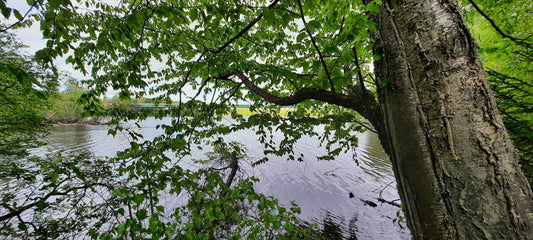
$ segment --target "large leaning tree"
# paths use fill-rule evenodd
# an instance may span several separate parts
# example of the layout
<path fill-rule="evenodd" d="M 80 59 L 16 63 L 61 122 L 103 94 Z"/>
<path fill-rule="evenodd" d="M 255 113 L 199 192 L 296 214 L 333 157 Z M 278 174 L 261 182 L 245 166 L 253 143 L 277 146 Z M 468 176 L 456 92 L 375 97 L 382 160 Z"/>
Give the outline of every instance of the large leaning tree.
<path fill-rule="evenodd" d="M 531 82 L 533 75 L 533 46 L 530 39 L 532 35 L 533 23 L 530 19 L 530 14 L 519 14 L 531 12 L 533 7 L 529 2 L 519 1 L 475 1 L 469 0 L 468 8 L 465 8 L 465 19 L 471 26 L 472 34 L 480 46 L 479 51 L 483 59 L 483 64 L 487 72 L 488 81 L 496 97 L 496 101 L 506 127 L 515 146 L 519 150 L 521 157 L 520 164 L 530 184 L 533 185 L 533 110 L 532 106 L 533 98 L 533 86 Z M 509 14 L 511 11 L 518 14 Z"/>
<path fill-rule="evenodd" d="M 315 123 L 326 124 L 326 133 L 319 135 L 333 155 L 357 143 L 350 131 L 359 129 L 361 125 L 345 124 L 361 116 L 371 123 L 371 130 L 376 131 L 386 152 L 390 155 L 409 227 L 414 239 L 527 239 L 533 236 L 533 207 L 531 190 L 518 165 L 518 156 L 500 117 L 474 40 L 461 16 L 457 1 L 434 0 L 372 1 L 303 0 L 241 1 L 129 0 L 115 4 L 91 0 L 83 1 L 51 0 L 30 2 L 41 11 L 29 18 L 19 15 L 22 25 L 37 19 L 48 44 L 37 55 L 44 63 L 66 54 L 67 61 L 89 76 L 90 93 L 84 97 L 89 109 L 97 114 L 108 114 L 117 119 L 145 119 L 146 114 L 107 112 L 99 111 L 95 99 L 110 89 L 117 90 L 122 98 L 157 96 L 160 102 L 179 101 L 179 105 L 157 113 L 160 117 L 169 115 L 173 117 L 172 123 L 160 125 L 167 134 L 151 141 L 133 144 L 122 156 L 142 159 L 144 164 L 156 164 L 161 170 L 169 159 L 154 157 L 170 149 L 178 156 L 189 155 L 191 144 L 211 141 L 209 137 L 247 128 L 256 128 L 267 154 L 288 154 L 289 158 L 302 157 L 292 149 L 292 145 L 302 134 L 317 135 L 312 130 Z M 240 117 L 233 106 L 247 101 L 256 114 L 247 118 Z M 153 180 L 137 164 L 127 169 L 140 181 Z M 239 124 L 225 125 L 219 122 L 221 114 L 232 114 Z M 295 106 L 289 116 L 282 118 L 277 114 L 280 106 Z M 285 132 L 285 138 L 280 142 L 272 141 L 272 132 Z M 129 132 L 134 139 L 140 137 L 136 132 Z"/>
<path fill-rule="evenodd" d="M 532 202 L 531 193 L 517 163 L 519 159 L 504 127 L 488 84 L 476 46 L 460 16 L 457 5 L 451 1 L 397 1 L 384 4 L 376 18 L 378 29 L 376 39 L 375 53 L 382 54 L 381 60 L 375 62 L 378 82 L 388 80 L 395 87 L 382 87 L 378 92 L 388 146 L 393 163 L 401 196 L 406 206 L 407 217 L 418 220 L 409 222 L 415 238 L 431 238 L 435 236 L 445 239 L 526 239 L 532 234 L 531 223 Z"/>

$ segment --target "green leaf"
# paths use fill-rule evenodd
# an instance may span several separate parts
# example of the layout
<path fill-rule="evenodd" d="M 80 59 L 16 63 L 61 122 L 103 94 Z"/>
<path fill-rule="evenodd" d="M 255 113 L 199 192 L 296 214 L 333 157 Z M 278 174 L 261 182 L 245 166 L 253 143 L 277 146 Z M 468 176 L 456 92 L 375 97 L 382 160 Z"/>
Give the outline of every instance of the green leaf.
<path fill-rule="evenodd" d="M 166 209 L 162 206 L 156 206 L 156 211 L 161 212 L 159 213 L 164 213 L 164 209 Z"/>
<path fill-rule="evenodd" d="M 138 210 L 135 214 L 138 219 L 142 221 L 143 220 L 147 218 L 147 213 L 148 213 L 146 209 L 142 209 Z"/>
<path fill-rule="evenodd" d="M 197 8 L 192 8 L 189 12 L 189 16 L 190 20 L 192 20 L 193 21 L 198 19 L 198 12 Z"/>
<path fill-rule="evenodd" d="M 10 17 L 12 9 L 10 8 L 4 7 L 1 9 L 2 13 L 6 19 Z"/>
<path fill-rule="evenodd" d="M 315 33 L 316 28 L 315 27 L 315 26 L 308 23 L 306 26 L 306 27 L 309 31 L 311 34 Z"/>
<path fill-rule="evenodd" d="M 314 30 L 310 32 L 314 32 L 316 29 L 320 29 L 322 27 L 322 23 L 321 25 L 320 21 L 317 20 L 313 20 L 307 23 L 309 24 L 307 26 L 312 28 Z"/>
<path fill-rule="evenodd" d="M 138 18 L 137 14 L 130 14 L 127 18 L 126 20 L 127 24 L 133 26 L 137 25 L 137 16 Z"/>
<path fill-rule="evenodd" d="M 274 18 L 276 18 L 274 12 L 269 8 L 264 8 L 263 11 L 263 15 L 266 21 L 270 24 L 274 24 L 276 19 Z"/>
<path fill-rule="evenodd" d="M 42 23 L 41 21 L 40 30 L 46 30 L 51 28 L 52 26 L 52 22 L 50 21 L 43 21 Z"/>
<path fill-rule="evenodd" d="M 55 19 L 56 15 L 56 13 L 51 11 L 49 11 L 45 13 L 44 18 L 45 21 L 53 21 Z"/>
<path fill-rule="evenodd" d="M 314 10 L 315 6 L 315 1 L 311 0 L 308 0 L 304 2 L 304 4 L 303 9 L 307 11 Z"/>
<path fill-rule="evenodd" d="M 20 21 L 23 20 L 23 17 L 18 10 L 14 9 L 13 12 L 14 16 Z"/>
<path fill-rule="evenodd" d="M 61 1 L 63 0 L 48 0 L 48 2 L 51 8 L 52 7 L 54 9 L 58 8 L 61 4 Z"/>
<path fill-rule="evenodd" d="M 27 229 L 27 225 L 23 223 L 19 223 L 18 225 L 18 229 L 24 231 L 28 230 Z"/>
<path fill-rule="evenodd" d="M 118 213 L 123 216 L 124 216 L 125 211 L 124 208 L 120 208 L 117 210 L 117 214 Z"/>
<path fill-rule="evenodd" d="M 119 225 L 118 225 L 117 229 L 117 233 L 120 235 L 124 234 L 126 227 L 126 225 L 125 224 L 121 224 Z"/>
<path fill-rule="evenodd" d="M 49 172 L 48 174 L 52 179 L 54 182 L 57 181 L 58 177 L 59 179 L 59 174 L 56 172 Z"/>
<path fill-rule="evenodd" d="M 149 221 L 149 229 L 153 232 L 157 232 L 158 227 L 160 223 L 160 221 L 158 219 L 152 218 Z"/>
<path fill-rule="evenodd" d="M 299 42 L 301 43 L 303 39 L 307 37 L 307 33 L 306 32 L 302 32 L 299 34 L 298 35 L 296 39 L 298 43 Z"/>
<path fill-rule="evenodd" d="M 137 205 L 138 203 L 138 205 L 142 203 L 146 197 L 145 195 L 135 195 L 134 199 L 133 200 Z"/>

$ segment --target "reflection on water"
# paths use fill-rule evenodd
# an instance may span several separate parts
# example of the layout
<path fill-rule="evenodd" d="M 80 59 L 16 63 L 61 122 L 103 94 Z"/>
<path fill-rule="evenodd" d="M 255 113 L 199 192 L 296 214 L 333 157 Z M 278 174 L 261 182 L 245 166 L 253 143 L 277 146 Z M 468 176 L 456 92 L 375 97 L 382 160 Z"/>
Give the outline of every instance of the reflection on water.
<path fill-rule="evenodd" d="M 52 153 L 59 150 L 63 149 L 74 152 L 82 150 L 88 150 L 88 145 L 91 144 L 91 140 L 89 137 L 89 131 L 88 126 L 84 125 L 79 125 L 65 126 L 61 125 L 56 127 L 49 137 L 47 137 L 47 144 L 44 148 L 48 149 L 48 153 Z"/>
<path fill-rule="evenodd" d="M 295 201 L 302 210 L 301 218 L 303 222 L 317 223 L 323 230 L 322 239 L 410 239 L 409 231 L 392 222 L 399 208 L 386 204 L 378 203 L 377 198 L 381 197 L 388 200 L 399 199 L 388 157 L 383 151 L 376 135 L 371 133 L 358 133 L 360 147 L 356 151 L 358 164 L 353 160 L 351 153 L 342 154 L 333 161 L 320 161 L 316 158 L 326 153 L 325 148 L 318 148 L 319 144 L 318 139 L 302 138 L 295 147 L 295 154 L 304 153 L 304 162 L 287 161 L 285 157 L 269 156 L 269 161 L 254 168 L 250 163 L 263 157 L 263 149 L 253 131 L 245 130 L 227 136 L 226 142 L 237 141 L 245 145 L 248 150 L 249 161 L 241 163 L 243 177 L 254 176 L 262 180 L 256 184 L 256 191 L 278 198 L 283 205 Z M 71 151 L 87 150 L 100 157 L 113 156 L 119 151 L 129 146 L 130 141 L 127 136 L 119 133 L 114 137 L 107 135 L 108 127 L 100 125 L 58 126 L 47 138 L 48 145 L 37 150 L 35 154 L 43 154 L 64 149 Z M 154 119 L 149 119 L 140 123 L 140 128 L 134 127 L 148 139 L 150 139 L 162 133 L 155 128 L 158 122 Z M 203 158 L 203 152 L 193 152 L 192 159 Z M 168 204 L 176 204 L 177 199 L 161 199 Z M 182 164 L 195 165 L 190 161 L 181 161 Z M 367 202 L 377 203 L 375 207 Z"/>
<path fill-rule="evenodd" d="M 385 178 L 390 178 L 393 174 L 390 161 L 388 155 L 384 151 L 378 138 L 376 134 L 368 134 L 368 138 L 365 138 L 366 142 L 360 144 L 359 148 L 360 152 L 358 152 L 361 160 L 360 167 L 368 174 L 375 177 L 375 180 L 378 181 Z"/>

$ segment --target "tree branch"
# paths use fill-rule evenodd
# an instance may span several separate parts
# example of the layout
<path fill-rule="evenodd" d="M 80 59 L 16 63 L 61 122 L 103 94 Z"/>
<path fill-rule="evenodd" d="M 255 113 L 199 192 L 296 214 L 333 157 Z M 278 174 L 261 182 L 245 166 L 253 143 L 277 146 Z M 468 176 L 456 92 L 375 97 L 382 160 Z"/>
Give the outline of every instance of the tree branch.
<path fill-rule="evenodd" d="M 365 88 L 355 88 L 353 96 L 340 93 L 337 93 L 322 89 L 310 88 L 302 88 L 296 91 L 291 96 L 277 96 L 261 88 L 255 84 L 241 71 L 237 69 L 230 72 L 226 72 L 214 77 L 216 79 L 227 79 L 233 76 L 237 76 L 246 87 L 252 92 L 258 95 L 265 100 L 271 103 L 283 106 L 295 105 L 308 100 L 314 100 L 321 101 L 326 103 L 340 106 L 357 111 L 362 116 L 370 122 L 375 129 L 386 152 L 390 154 L 391 150 L 388 148 L 389 144 L 386 135 L 386 131 L 383 114 L 379 104 L 375 99 L 373 93 Z"/>
<path fill-rule="evenodd" d="M 309 88 L 302 88 L 298 90 L 290 96 L 282 97 L 274 95 L 255 85 L 244 73 L 239 70 L 235 70 L 231 73 L 227 73 L 224 75 L 218 77 L 227 78 L 233 75 L 237 76 L 244 84 L 247 88 L 267 101 L 277 105 L 286 106 L 297 104 L 307 100 L 316 100 L 340 106 L 357 111 L 364 117 L 370 121 L 374 126 L 381 124 L 382 120 L 378 104 L 372 96 L 366 93 L 359 91 L 354 95 L 346 95 L 341 93 L 337 93 L 321 89 Z"/>
<path fill-rule="evenodd" d="M 22 18 L 23 19 L 21 19 L 7 27 L 3 29 L 0 29 L 0 33 L 6 32 L 8 30 L 12 28 L 16 25 L 21 23 L 29 14 L 33 9 L 35 6 L 35 1 L 34 4 L 32 4 L 28 10 Z"/>
<path fill-rule="evenodd" d="M 340 35 L 342 32 L 344 28 L 345 20 L 345 16 L 342 17 L 341 25 L 338 32 L 334 37 L 332 41 L 333 44 L 339 35 L 340 37 Z"/>
<path fill-rule="evenodd" d="M 482 11 L 479 7 L 474 1 L 475 0 L 468 0 L 471 4 L 476 10 L 479 13 L 486 19 L 499 34 L 506 38 L 507 38 L 520 45 L 523 45 L 527 47 L 531 47 L 531 43 L 525 41 L 531 37 L 531 36 L 522 39 L 509 35 L 501 30 L 496 24 L 494 20 L 489 17 L 486 13 Z"/>
<path fill-rule="evenodd" d="M 362 69 L 359 63 L 356 47 L 357 46 L 353 46 L 352 49 L 354 55 L 354 59 L 357 69 L 358 69 L 357 74 L 360 85 L 361 88 L 365 88 L 364 83 L 364 79 L 362 75 Z"/>
<path fill-rule="evenodd" d="M 330 84 L 331 90 L 334 94 L 335 92 L 334 85 L 327 66 L 325 62 L 324 58 L 315 40 L 307 26 L 307 23 L 305 19 L 303 9 L 300 0 L 298 0 L 298 3 L 302 21 L 303 21 L 304 27 L 310 38 L 319 56 L 321 62 L 323 66 L 327 77 Z"/>
<path fill-rule="evenodd" d="M 389 201 L 382 198 L 378 198 L 377 200 L 383 203 L 387 203 L 393 206 L 395 206 L 401 208 L 401 205 L 393 201 Z"/>
<path fill-rule="evenodd" d="M 226 48 L 232 43 L 236 40 L 243 36 L 246 32 L 250 30 L 257 22 L 263 18 L 263 13 L 261 13 L 258 17 L 254 18 L 251 22 L 246 25 L 244 29 L 241 30 L 238 34 L 233 37 L 228 41 L 221 46 L 216 50 L 214 51 L 210 51 L 213 52 L 215 54 L 217 54 L 224 50 Z M 268 8 L 272 9 L 280 0 L 275 0 L 275 1 L 271 3 L 268 7 Z"/>
<path fill-rule="evenodd" d="M 105 186 L 104 184 L 94 183 L 91 184 L 74 187 L 69 188 L 62 192 L 57 190 L 60 185 L 56 186 L 53 190 L 44 196 L 38 199 L 37 199 L 33 202 L 26 205 L 22 206 L 17 209 L 13 209 L 6 204 L 2 204 L 3 208 L 4 207 L 11 211 L 1 216 L 0 217 L 0 222 L 2 222 L 10 219 L 19 215 L 25 211 L 31 208 L 36 206 L 40 203 L 46 202 L 50 197 L 57 196 L 63 196 L 68 194 L 73 191 L 83 189 L 90 188 L 96 186 Z M 69 179 L 66 179 L 61 182 L 63 182 Z"/>

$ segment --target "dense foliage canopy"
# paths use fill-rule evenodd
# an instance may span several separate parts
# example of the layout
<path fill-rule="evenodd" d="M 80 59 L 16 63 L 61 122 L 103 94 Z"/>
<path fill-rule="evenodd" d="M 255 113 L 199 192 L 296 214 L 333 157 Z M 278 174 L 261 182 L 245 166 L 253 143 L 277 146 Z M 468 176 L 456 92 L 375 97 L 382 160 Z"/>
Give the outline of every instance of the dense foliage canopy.
<path fill-rule="evenodd" d="M 374 123 L 377 86 L 370 63 L 382 56 L 372 54 L 373 41 L 371 35 L 376 29 L 368 14 L 378 12 L 380 1 L 306 0 L 286 1 L 274 0 L 240 1 L 131 0 L 114 3 L 91 0 L 36 0 L 27 2 L 37 11 L 24 16 L 17 11 L 7 8 L 4 0 L 0 0 L 0 7 L 5 18 L 12 14 L 19 19 L 14 28 L 38 22 L 47 45 L 35 55 L 40 64 L 53 68 L 53 60 L 66 55 L 67 62 L 86 75 L 88 90 L 80 99 L 89 114 L 112 118 L 111 135 L 123 130 L 131 139 L 130 148 L 107 160 L 81 161 L 79 156 L 53 157 L 51 161 L 34 160 L 46 170 L 37 174 L 31 166 L 13 177 L 6 172 L 2 177 L 24 180 L 27 173 L 44 175 L 45 186 L 32 203 L 21 206 L 13 194 L 7 196 L 2 210 L 8 212 L 0 219 L 6 230 L 0 233 L 16 236 L 33 236 L 51 234 L 43 229 L 56 229 L 54 237 L 87 234 L 94 238 L 162 238 L 211 239 L 216 237 L 280 238 L 299 239 L 308 235 L 307 229 L 297 228 L 295 214 L 300 211 L 296 206 L 282 207 L 274 200 L 253 191 L 253 179 L 244 179 L 231 185 L 238 160 L 244 159 L 245 151 L 239 144 L 225 142 L 224 135 L 246 128 L 254 129 L 264 147 L 265 158 L 253 163 L 258 165 L 267 160 L 270 153 L 302 161 L 306 156 L 294 151 L 293 144 L 305 135 L 318 137 L 330 153 L 319 159 L 332 159 L 342 151 L 352 151 L 358 142 L 353 131 L 376 130 L 367 122 Z M 500 100 L 508 120 L 508 127 L 516 130 L 515 139 L 526 155 L 531 149 L 531 100 L 529 27 L 525 26 L 520 29 L 503 28 L 521 41 L 499 39 L 486 44 L 482 41 L 482 52 L 487 54 L 489 71 Z M 55 195 L 71 196 L 62 199 L 77 207 L 64 222 L 49 217 L 51 225 L 36 226 L 39 221 L 24 220 L 19 213 L 34 207 L 44 210 Z M 115 108 L 103 108 L 100 97 L 112 90 L 123 100 L 155 96 L 155 103 L 179 103 L 169 109 L 151 113 Z M 120 121 L 145 119 L 153 113 L 158 119 L 171 115 L 172 121 L 158 126 L 165 133 L 152 139 L 146 139 L 134 130 L 124 129 Z M 209 167 L 195 171 L 180 166 L 180 162 L 201 146 L 214 150 L 213 156 L 226 160 L 226 168 Z M 175 197 L 186 195 L 189 199 L 185 206 L 167 207 L 158 200 L 164 193 Z M 251 116 L 240 115 L 234 106 L 245 103 L 250 106 Z M 493 31 L 486 26 L 475 30 L 482 39 L 490 39 L 484 31 Z M 498 58 L 504 58 L 512 68 L 498 68 Z M 325 124 L 325 132 L 319 134 L 312 130 L 319 124 Z M 14 82 L 23 86 L 36 82 L 23 79 Z M 286 115 L 281 114 L 281 107 L 294 106 Z M 396 88 L 385 80 L 380 83 L 382 87 Z M 90 199 L 95 193 L 100 197 L 95 205 Z M 523 6 L 520 1 L 511 1 L 510 6 Z M 489 10 L 494 1 L 482 1 Z M 234 122 L 221 121 L 229 114 Z M 517 9 L 518 16 L 530 10 Z M 35 184 L 36 178 L 28 178 L 29 184 Z M 83 226 L 72 230 L 64 226 Z M 514 58 L 516 51 L 523 59 Z"/>

